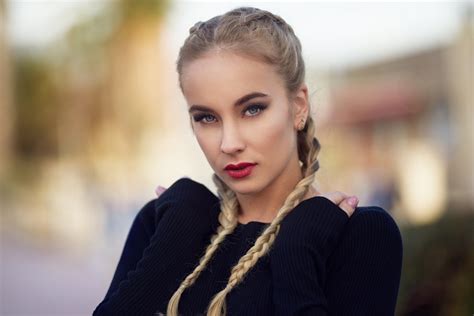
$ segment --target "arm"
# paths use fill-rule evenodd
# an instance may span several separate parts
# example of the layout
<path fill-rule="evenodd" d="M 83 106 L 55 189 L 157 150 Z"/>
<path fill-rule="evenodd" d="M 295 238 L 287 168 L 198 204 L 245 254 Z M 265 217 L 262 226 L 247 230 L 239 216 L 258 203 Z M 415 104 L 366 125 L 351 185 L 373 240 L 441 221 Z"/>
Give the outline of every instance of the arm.
<path fill-rule="evenodd" d="M 106 315 L 151 315 L 161 306 L 167 303 L 175 289 L 174 286 L 191 271 L 200 254 L 204 249 L 202 245 L 200 236 L 211 233 L 211 217 L 207 209 L 219 199 L 203 186 L 189 179 L 180 179 L 158 198 L 153 205 L 153 212 L 139 212 L 130 230 L 124 250 L 129 250 L 136 246 L 143 249 L 146 232 L 154 229 L 148 244 L 140 255 L 141 249 L 134 249 L 132 253 L 124 253 L 118 265 L 116 275 L 106 296 L 93 312 L 93 316 Z M 152 209 L 149 203 L 141 210 L 148 210 Z"/>
<path fill-rule="evenodd" d="M 319 196 L 302 202 L 289 213 L 281 223 L 280 230 L 271 251 L 271 266 L 274 286 L 273 291 L 273 298 L 275 309 L 275 315 L 310 315 L 319 316 L 328 315 L 328 308 L 326 296 L 323 290 L 326 277 L 326 268 L 325 264 L 328 257 L 337 243 L 340 235 L 349 219 L 348 215 L 337 205 L 327 198 Z"/>
<path fill-rule="evenodd" d="M 329 310 L 331 315 L 349 315 L 354 316 L 361 315 L 394 315 L 401 274 L 403 247 L 400 231 L 391 216 L 383 209 L 379 207 L 363 207 L 358 209 L 351 218 L 337 248 L 328 262 L 329 271 L 326 289 Z"/>
<path fill-rule="evenodd" d="M 105 296 L 104 300 L 108 299 L 112 293 L 116 291 L 121 281 L 125 280 L 129 271 L 135 270 L 138 262 L 142 257 L 144 249 L 148 246 L 151 236 L 154 230 L 149 231 L 144 225 L 142 217 L 148 214 L 153 214 L 154 210 L 154 206 L 157 199 L 154 199 L 145 204 L 136 216 L 127 235 L 125 243 L 117 266 L 109 288 Z"/>

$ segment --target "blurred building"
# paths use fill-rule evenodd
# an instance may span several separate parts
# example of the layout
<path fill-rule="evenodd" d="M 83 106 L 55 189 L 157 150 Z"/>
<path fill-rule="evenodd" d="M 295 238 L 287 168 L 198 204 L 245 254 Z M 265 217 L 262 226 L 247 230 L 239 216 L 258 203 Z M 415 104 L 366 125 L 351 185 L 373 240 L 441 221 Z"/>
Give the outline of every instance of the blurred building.
<path fill-rule="evenodd" d="M 468 13 L 456 39 L 448 45 L 435 47 L 390 59 L 380 61 L 350 69 L 330 76 L 331 88 L 329 112 L 324 123 L 324 129 L 329 129 L 328 144 L 344 143 L 347 155 L 337 158 L 340 174 L 353 174 L 346 179 L 351 180 L 350 191 L 362 194 L 364 203 L 385 207 L 400 219 L 419 223 L 434 220 L 449 206 L 454 210 L 474 210 L 473 143 L 473 34 L 473 19 Z"/>

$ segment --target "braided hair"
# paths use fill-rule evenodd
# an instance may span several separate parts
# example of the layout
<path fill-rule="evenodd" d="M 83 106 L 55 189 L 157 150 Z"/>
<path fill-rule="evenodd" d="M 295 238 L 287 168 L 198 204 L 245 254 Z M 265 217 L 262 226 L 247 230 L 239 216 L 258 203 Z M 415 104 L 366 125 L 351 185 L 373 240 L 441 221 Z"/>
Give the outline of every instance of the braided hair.
<path fill-rule="evenodd" d="M 180 50 L 177 62 L 177 69 L 180 87 L 183 91 L 181 79 L 183 66 L 215 48 L 222 49 L 254 58 L 275 66 L 277 73 L 284 79 L 286 91 L 290 94 L 296 91 L 304 81 L 305 71 L 301 43 L 294 33 L 293 29 L 280 17 L 270 12 L 252 7 L 239 7 L 224 14 L 216 16 L 204 22 L 198 22 L 189 29 L 189 35 Z M 256 240 L 254 244 L 240 260 L 233 266 L 226 286 L 214 296 L 208 306 L 207 315 L 214 316 L 219 316 L 226 313 L 225 299 L 227 294 L 240 283 L 261 257 L 268 253 L 278 233 L 281 222 L 289 212 L 301 202 L 315 179 L 315 174 L 319 168 L 318 156 L 321 146 L 315 135 L 315 124 L 310 114 L 304 128 L 297 133 L 297 150 L 303 177 L 288 196 L 276 216 Z M 218 217 L 219 225 L 209 244 L 195 269 L 183 280 L 169 301 L 167 308 L 167 315 L 172 316 L 178 315 L 178 306 L 181 295 L 188 287 L 192 286 L 213 256 L 226 236 L 232 233 L 238 224 L 237 220 L 239 204 L 235 193 L 214 173 L 212 178 L 217 188 L 220 199 L 221 210 Z"/>

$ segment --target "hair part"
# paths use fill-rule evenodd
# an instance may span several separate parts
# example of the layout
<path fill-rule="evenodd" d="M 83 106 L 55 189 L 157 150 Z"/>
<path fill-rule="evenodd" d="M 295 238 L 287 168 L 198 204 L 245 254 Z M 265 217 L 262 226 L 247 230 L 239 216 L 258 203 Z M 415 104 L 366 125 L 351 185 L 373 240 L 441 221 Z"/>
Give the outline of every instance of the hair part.
<path fill-rule="evenodd" d="M 216 16 L 205 22 L 197 22 L 189 31 L 189 35 L 180 50 L 177 65 L 180 88 L 183 89 L 181 79 L 184 65 L 201 57 L 215 49 L 224 50 L 257 59 L 275 67 L 276 71 L 284 80 L 287 94 L 290 98 L 304 82 L 305 74 L 305 66 L 302 57 L 301 43 L 294 33 L 292 28 L 280 17 L 267 11 L 251 7 L 240 7 L 221 15 Z M 213 297 L 207 308 L 207 315 L 216 316 L 226 315 L 225 297 L 238 284 L 244 280 L 245 276 L 261 257 L 267 254 L 271 248 L 280 228 L 280 223 L 291 210 L 298 205 L 306 194 L 315 179 L 315 174 L 319 168 L 319 162 L 317 158 L 321 147 L 319 141 L 314 137 L 315 127 L 313 118 L 309 114 L 304 129 L 297 132 L 297 142 L 298 158 L 301 163 L 302 178 L 289 195 L 273 220 L 256 240 L 254 244 L 232 269 L 227 285 Z M 209 244 L 195 269 L 181 283 L 170 299 L 167 309 L 167 316 L 177 316 L 180 297 L 186 288 L 192 286 L 213 256 L 226 236 L 232 233 L 238 224 L 238 201 L 234 192 L 214 173 L 212 178 L 217 188 L 221 206 L 221 211 L 218 217 L 219 225 Z"/>

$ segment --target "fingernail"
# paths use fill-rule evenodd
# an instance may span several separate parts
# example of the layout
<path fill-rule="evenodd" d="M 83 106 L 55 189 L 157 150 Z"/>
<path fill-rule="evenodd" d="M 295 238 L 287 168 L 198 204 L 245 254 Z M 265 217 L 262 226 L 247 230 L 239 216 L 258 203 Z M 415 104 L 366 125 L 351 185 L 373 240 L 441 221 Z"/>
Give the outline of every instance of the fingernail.
<path fill-rule="evenodd" d="M 358 202 L 358 200 L 356 196 L 353 196 L 348 199 L 348 203 L 353 207 L 357 207 L 356 206 Z"/>
<path fill-rule="evenodd" d="M 155 193 L 158 195 L 162 193 L 167 189 L 159 185 L 155 190 Z"/>

